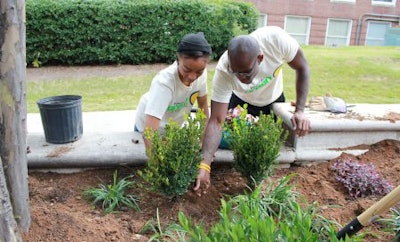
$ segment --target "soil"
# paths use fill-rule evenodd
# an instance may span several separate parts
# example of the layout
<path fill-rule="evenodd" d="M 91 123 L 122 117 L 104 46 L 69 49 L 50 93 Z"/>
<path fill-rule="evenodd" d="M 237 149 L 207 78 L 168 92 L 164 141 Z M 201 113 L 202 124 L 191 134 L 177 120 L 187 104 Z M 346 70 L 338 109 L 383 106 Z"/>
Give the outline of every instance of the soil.
<path fill-rule="evenodd" d="M 147 241 L 152 233 L 142 231 L 148 220 L 157 221 L 157 210 L 162 226 L 177 222 L 177 214 L 180 209 L 195 222 L 202 222 L 208 227 L 219 220 L 220 199 L 228 196 L 243 194 L 246 190 L 246 181 L 228 164 L 217 164 L 212 166 L 212 184 L 205 194 L 199 196 L 191 190 L 186 193 L 179 199 L 172 200 L 147 189 L 147 184 L 143 182 L 137 174 L 138 170 L 145 167 L 118 167 L 118 174 L 119 178 L 134 174 L 133 180 L 138 184 L 142 184 L 131 189 L 130 193 L 136 195 L 139 201 L 140 211 L 125 209 L 119 213 L 104 214 L 101 209 L 93 206 L 82 196 L 82 191 L 91 187 L 96 187 L 100 184 L 112 184 L 114 168 L 93 169 L 70 174 L 29 171 L 29 179 L 30 199 L 32 222 L 29 232 L 23 235 L 24 241 Z M 295 166 L 288 168 L 276 169 L 271 179 L 275 180 L 289 174 L 298 174 L 291 179 L 296 191 L 305 196 L 309 203 L 318 202 L 321 215 L 329 219 L 335 219 L 338 223 L 345 225 L 380 199 L 382 197 L 376 196 L 354 199 L 349 196 L 343 185 L 336 181 L 330 167 L 335 160 L 349 158 L 354 159 L 366 164 L 374 164 L 376 170 L 382 178 L 387 179 L 395 188 L 400 182 L 400 141 L 394 140 L 385 140 L 367 147 L 369 151 L 359 156 L 355 156 L 344 153 L 338 158 L 311 166 Z M 394 234 L 384 232 L 381 223 L 372 223 L 361 231 L 367 233 L 365 241 L 390 241 L 394 240 Z"/>
<path fill-rule="evenodd" d="M 157 213 L 163 226 L 173 223 L 177 223 L 177 214 L 180 209 L 196 223 L 202 222 L 208 227 L 219 220 L 220 199 L 227 197 L 242 194 L 246 191 L 246 181 L 228 164 L 213 164 L 211 173 L 212 185 L 206 192 L 200 196 L 190 190 L 179 199 L 172 200 L 159 194 L 148 190 L 148 185 L 141 180 L 137 173 L 142 167 L 99 168 L 68 174 L 29 170 L 29 181 L 30 204 L 32 223 L 29 231 L 23 235 L 23 241 L 147 241 L 151 236 L 151 231 L 146 232 L 142 230 L 149 220 L 157 221 Z M 372 145 L 363 145 L 367 152 L 359 156 L 355 156 L 344 153 L 335 159 L 309 166 L 294 166 L 282 169 L 276 169 L 270 179 L 275 180 L 289 174 L 298 174 L 291 179 L 296 191 L 303 195 L 309 203 L 318 202 L 321 215 L 329 219 L 333 219 L 344 226 L 357 216 L 379 200 L 382 196 L 373 196 L 355 199 L 351 198 L 342 184 L 336 181 L 330 167 L 336 159 L 352 158 L 366 164 L 372 163 L 381 177 L 387 180 L 395 187 L 400 184 L 400 140 L 385 140 Z M 138 198 L 140 210 L 124 209 L 119 213 L 104 214 L 101 209 L 90 204 L 82 195 L 82 191 L 100 184 L 112 184 L 113 174 L 117 168 L 119 178 L 134 174 L 133 179 L 138 185 L 130 190 L 130 194 L 134 194 Z M 381 224 L 373 222 L 361 231 L 367 233 L 365 241 L 390 241 L 394 240 L 394 234 L 384 232 Z M 50 74 L 41 76 L 33 70 L 27 70 L 27 81 L 48 78 Z M 81 71 L 71 71 L 71 67 L 67 69 L 68 74 L 75 73 L 90 73 Z M 111 69 L 115 75 L 121 73 L 116 67 Z M 93 67 L 91 71 L 99 73 L 99 69 Z"/>

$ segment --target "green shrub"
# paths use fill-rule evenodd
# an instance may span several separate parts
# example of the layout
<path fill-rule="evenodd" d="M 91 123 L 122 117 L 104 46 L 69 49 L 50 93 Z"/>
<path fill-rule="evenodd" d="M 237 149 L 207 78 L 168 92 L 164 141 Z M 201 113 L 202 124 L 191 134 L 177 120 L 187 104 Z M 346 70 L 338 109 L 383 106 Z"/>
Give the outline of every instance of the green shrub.
<path fill-rule="evenodd" d="M 286 134 L 284 135 L 282 124 L 282 120 L 278 117 L 276 122 L 273 115 L 261 114 L 258 118 L 258 120 L 249 120 L 247 110 L 247 106 L 244 106 L 238 117 L 233 118 L 231 124 L 225 122 L 224 131 L 229 138 L 228 143 L 233 152 L 234 160 L 234 167 L 248 180 L 248 184 L 252 189 L 264 179 L 271 174 L 278 157 L 281 145 L 286 138 Z"/>
<path fill-rule="evenodd" d="M 336 237 L 336 231 L 337 223 L 317 215 L 317 204 L 308 205 L 305 201 L 301 207 L 298 201 L 299 195 L 288 185 L 289 177 L 284 177 L 275 183 L 268 184 L 265 192 L 261 191 L 261 186 L 257 186 L 253 193 L 236 196 L 227 202 L 222 199 L 222 207 L 220 211 L 220 221 L 211 227 L 207 233 L 202 225 L 193 225 L 191 221 L 181 211 L 178 216 L 181 227 L 181 229 L 174 228 L 182 234 L 184 230 L 187 235 L 187 241 L 213 241 L 217 242 L 232 241 L 247 241 L 251 242 L 262 241 L 308 241 L 312 242 L 327 241 L 339 241 Z M 361 241 L 362 236 L 356 235 L 350 239 L 346 238 L 344 241 Z M 279 207 L 284 208 L 278 213 L 270 213 Z"/>
<path fill-rule="evenodd" d="M 139 207 L 137 203 L 137 198 L 133 195 L 126 195 L 126 190 L 134 183 L 131 181 L 127 181 L 131 177 L 126 177 L 118 181 L 117 178 L 117 169 L 113 176 L 113 184 L 109 185 L 100 184 L 98 188 L 90 188 L 84 191 L 83 190 L 83 195 L 88 199 L 93 201 L 93 205 L 97 206 L 97 205 L 101 204 L 102 209 L 104 209 L 106 213 L 114 212 L 117 208 L 119 209 L 123 206 L 137 210 L 139 210 Z"/>
<path fill-rule="evenodd" d="M 233 1 L 179 0 L 172 1 L 156 0 L 26 0 L 26 57 L 28 65 L 37 64 L 39 60 L 43 65 L 56 64 L 78 65 L 83 64 L 120 64 L 164 63 L 171 62 L 175 59 L 176 47 L 183 36 L 190 32 L 204 32 L 206 37 L 212 46 L 215 58 L 219 57 L 225 50 L 228 42 L 238 30 L 248 33 L 256 28 L 258 13 L 253 4 Z"/>
<path fill-rule="evenodd" d="M 163 135 L 157 131 L 153 131 L 149 129 L 145 130 L 145 136 L 151 143 L 151 147 L 148 153 L 148 158 L 147 166 L 143 172 L 139 170 L 139 175 L 146 181 L 150 183 L 152 189 L 161 193 L 169 197 L 174 197 L 179 196 L 186 192 L 190 184 L 194 181 L 197 176 L 198 170 L 198 166 L 201 160 L 201 140 L 206 120 L 203 112 L 200 109 L 195 116 L 188 115 L 185 119 L 185 123 L 181 128 L 176 122 L 171 122 L 165 127 Z"/>

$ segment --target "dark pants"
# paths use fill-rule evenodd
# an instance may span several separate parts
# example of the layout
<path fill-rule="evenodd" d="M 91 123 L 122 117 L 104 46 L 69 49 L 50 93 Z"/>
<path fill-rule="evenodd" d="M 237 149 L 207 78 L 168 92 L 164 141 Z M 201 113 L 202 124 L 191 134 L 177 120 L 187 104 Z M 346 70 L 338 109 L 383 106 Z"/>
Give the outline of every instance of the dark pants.
<path fill-rule="evenodd" d="M 280 97 L 275 100 L 275 101 L 268 105 L 260 107 L 249 104 L 248 105 L 247 109 L 249 114 L 250 114 L 254 116 L 259 116 L 261 112 L 264 114 L 271 114 L 272 108 L 272 104 L 278 102 L 285 102 L 285 97 L 283 93 L 282 93 Z M 246 102 L 242 100 L 233 93 L 232 94 L 229 105 L 229 109 L 234 108 L 238 105 L 239 105 L 242 107 Z"/>

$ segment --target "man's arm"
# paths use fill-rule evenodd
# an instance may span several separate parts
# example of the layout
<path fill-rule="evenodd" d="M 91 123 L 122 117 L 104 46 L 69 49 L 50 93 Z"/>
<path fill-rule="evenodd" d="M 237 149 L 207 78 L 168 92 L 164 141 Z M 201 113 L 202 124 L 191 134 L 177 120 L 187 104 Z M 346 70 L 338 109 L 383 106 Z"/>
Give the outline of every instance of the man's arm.
<path fill-rule="evenodd" d="M 211 115 L 209 120 L 206 126 L 205 133 L 203 139 L 203 143 L 202 148 L 203 158 L 202 162 L 209 166 L 210 166 L 214 155 L 218 147 L 221 140 L 223 123 L 225 119 L 227 112 L 228 107 L 228 103 L 222 103 L 211 101 Z M 202 183 L 204 183 L 208 189 L 210 182 L 210 172 L 204 169 L 199 169 L 199 172 L 194 189 L 196 192 L 200 188 Z"/>
<path fill-rule="evenodd" d="M 222 103 L 211 101 L 211 116 L 207 124 L 205 131 L 204 141 L 202 149 L 203 155 L 203 162 L 204 162 L 210 165 L 221 140 L 223 123 L 225 120 L 228 108 L 228 103 Z"/>
<path fill-rule="evenodd" d="M 287 64 L 296 71 L 296 106 L 294 114 L 291 119 L 293 125 L 296 132 L 299 136 L 304 136 L 309 132 L 310 128 L 310 121 L 305 117 L 304 112 L 305 104 L 307 99 L 309 87 L 309 76 L 310 76 L 308 63 L 300 47 L 295 57 L 292 61 Z"/>
<path fill-rule="evenodd" d="M 294 59 L 292 61 L 288 63 L 289 66 L 296 71 L 296 110 L 294 111 L 304 111 L 304 109 L 308 93 L 309 87 L 309 67 L 306 59 L 300 47 L 296 54 Z"/>

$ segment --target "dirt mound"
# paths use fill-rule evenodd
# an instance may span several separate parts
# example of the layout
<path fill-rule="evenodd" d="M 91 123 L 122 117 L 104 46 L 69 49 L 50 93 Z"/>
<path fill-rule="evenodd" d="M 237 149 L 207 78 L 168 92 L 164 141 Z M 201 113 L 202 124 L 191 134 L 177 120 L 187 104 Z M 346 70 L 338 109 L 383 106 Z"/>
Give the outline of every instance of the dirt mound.
<path fill-rule="evenodd" d="M 98 209 L 94 208 L 82 198 L 82 191 L 90 187 L 96 187 L 101 183 L 111 184 L 113 176 L 114 169 L 98 169 L 69 174 L 45 173 L 30 171 L 29 180 L 32 224 L 29 232 L 24 235 L 24 241 L 147 241 L 149 235 L 142 231 L 145 224 L 150 220 L 157 221 L 157 210 L 162 224 L 176 223 L 179 209 L 191 217 L 193 221 L 200 222 L 208 226 L 219 220 L 220 199 L 226 194 L 233 195 L 242 194 L 246 187 L 244 179 L 229 165 L 213 165 L 212 178 L 212 187 L 201 197 L 190 191 L 178 200 L 172 200 L 147 190 L 146 186 L 137 174 L 137 170 L 144 167 L 124 167 L 118 168 L 119 177 L 135 174 L 134 178 L 136 182 L 144 184 L 142 188 L 136 188 L 130 191 L 139 198 L 140 211 L 127 210 L 119 213 L 105 215 Z M 371 197 L 354 199 L 349 196 L 343 185 L 336 181 L 330 167 L 336 159 L 308 167 L 293 167 L 285 169 L 276 170 L 271 179 L 276 179 L 292 173 L 298 174 L 290 180 L 295 186 L 297 191 L 306 197 L 309 203 L 318 202 L 323 216 L 330 219 L 334 219 L 342 225 L 346 224 L 382 197 Z M 366 164 L 372 163 L 381 177 L 387 180 L 395 187 L 400 184 L 400 141 L 392 140 L 385 140 L 368 147 L 369 151 L 357 157 L 343 153 L 339 158 L 351 158 Z M 389 241 L 393 239 L 395 234 L 384 233 L 378 224 L 372 224 L 362 230 L 369 233 L 365 241 Z"/>

